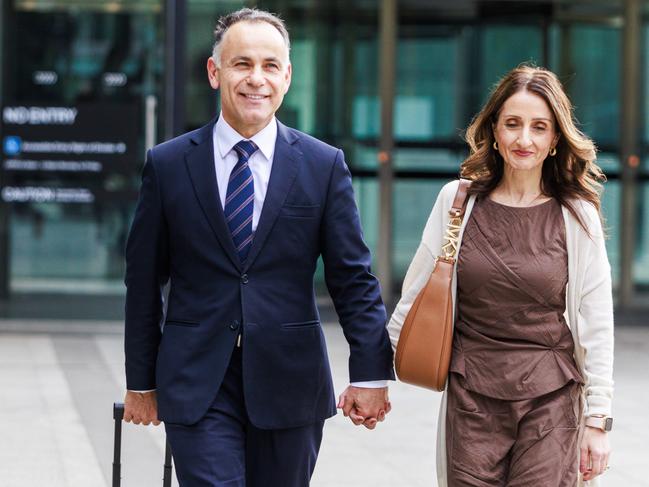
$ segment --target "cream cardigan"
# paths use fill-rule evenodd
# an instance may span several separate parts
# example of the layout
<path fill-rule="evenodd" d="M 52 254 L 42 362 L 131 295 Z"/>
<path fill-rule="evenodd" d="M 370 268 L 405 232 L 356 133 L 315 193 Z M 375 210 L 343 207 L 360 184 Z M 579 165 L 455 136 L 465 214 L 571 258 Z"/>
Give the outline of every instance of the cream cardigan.
<path fill-rule="evenodd" d="M 591 237 L 564 206 L 563 213 L 566 230 L 566 241 L 568 256 L 568 279 L 565 317 L 574 339 L 576 363 L 585 380 L 583 391 L 584 405 L 583 416 L 598 414 L 610 416 L 613 390 L 612 368 L 613 364 L 613 311 L 611 277 L 602 228 L 596 209 L 587 202 L 577 200 L 574 205 L 590 231 Z M 434 267 L 435 257 L 441 253 L 443 237 L 452 204 L 458 185 L 458 180 L 445 185 L 440 192 L 426 224 L 420 244 L 404 279 L 401 298 L 387 326 L 392 345 L 395 350 L 404 320 L 416 297 L 425 284 Z M 446 396 L 444 392 L 440 408 L 437 439 L 437 474 L 439 487 L 447 487 L 445 436 Z M 460 234 L 459 250 L 465 226 L 469 219 L 476 197 L 470 196 L 468 202 Z M 454 272 L 452 290 L 454 309 L 456 296 L 456 273 Z M 599 485 L 599 477 L 592 481 L 579 484 L 593 487 Z"/>

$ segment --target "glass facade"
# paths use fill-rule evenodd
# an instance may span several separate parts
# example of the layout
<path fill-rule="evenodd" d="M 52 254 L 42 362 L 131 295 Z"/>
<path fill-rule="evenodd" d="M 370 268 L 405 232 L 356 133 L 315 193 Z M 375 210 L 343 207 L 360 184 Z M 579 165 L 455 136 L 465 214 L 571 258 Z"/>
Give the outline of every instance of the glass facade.
<path fill-rule="evenodd" d="M 523 61 L 544 65 L 558 73 L 575 105 L 582 130 L 594 139 L 600 150 L 599 161 L 609 178 L 603 197 L 603 209 L 609 231 L 608 249 L 616 281 L 619 277 L 621 192 L 620 162 L 622 3 L 566 2 L 431 2 L 411 0 L 399 1 L 394 126 L 394 206 L 393 285 L 397 288 L 417 245 L 428 213 L 440 186 L 456 176 L 466 150 L 461 134 L 500 76 Z M 3 106 L 32 103 L 72 105 L 83 102 L 127 103 L 137 106 L 137 156 L 121 171 L 93 175 L 43 174 L 24 180 L 32 186 L 45 179 L 52 186 L 91 181 L 103 188 L 102 197 L 87 205 L 35 202 L 3 204 L 8 216 L 9 282 L 13 292 L 68 286 L 72 289 L 122 292 L 123 247 L 139 181 L 147 130 L 146 99 L 153 97 L 163 106 L 164 14 L 161 1 L 146 1 L 88 2 L 74 0 L 12 1 L 4 10 L 5 39 L 3 43 Z M 303 0 L 268 0 L 257 2 L 257 7 L 280 13 L 287 23 L 292 39 L 293 82 L 278 116 L 282 121 L 344 149 L 352 173 L 367 242 L 375 250 L 379 234 L 377 156 L 380 136 L 379 53 L 379 1 L 318 2 Z M 185 111 L 186 131 L 202 126 L 218 112 L 218 99 L 207 83 L 205 64 L 211 49 L 213 27 L 218 16 L 249 4 L 241 1 L 187 0 Z M 639 289 L 649 288 L 649 158 L 641 157 L 634 281 Z M 649 114 L 648 19 L 644 19 L 642 121 Z M 649 142 L 649 127 L 641 125 L 642 157 Z M 42 83 L 54 72 L 58 82 Z M 160 115 L 155 128 L 163 134 Z M 4 186 L 10 175 L 4 168 Z"/>
<path fill-rule="evenodd" d="M 158 99 L 161 87 L 162 55 L 161 7 L 158 1 L 136 2 L 80 2 L 71 0 L 16 1 L 4 13 L 5 42 L 3 48 L 3 132 L 4 148 L 2 209 L 5 213 L 10 291 L 64 291 L 84 293 L 123 293 L 124 245 L 138 189 L 145 142 L 145 106 L 147 98 Z M 48 127 L 38 133 L 30 132 L 10 117 L 11 111 L 67 107 L 78 112 L 80 123 L 70 135 L 74 141 L 111 141 L 116 137 L 128 146 L 125 158 L 102 158 L 90 151 L 81 156 L 78 149 L 27 154 L 27 140 L 23 140 L 22 152 L 11 158 L 7 150 L 7 140 L 24 132 L 20 139 L 38 137 L 38 141 L 58 142 L 69 134 L 53 132 L 59 127 Z M 89 196 L 82 202 L 32 194 L 73 188 Z M 127 135 L 116 127 L 125 125 L 129 127 Z M 119 120 L 112 119 L 119 112 Z"/>

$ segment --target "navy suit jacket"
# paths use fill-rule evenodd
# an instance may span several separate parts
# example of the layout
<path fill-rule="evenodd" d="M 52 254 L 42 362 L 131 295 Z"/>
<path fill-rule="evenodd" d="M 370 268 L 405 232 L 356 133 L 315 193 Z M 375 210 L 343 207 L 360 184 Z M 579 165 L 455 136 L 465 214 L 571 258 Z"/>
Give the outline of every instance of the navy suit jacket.
<path fill-rule="evenodd" d="M 137 207 L 127 243 L 125 341 L 127 389 L 136 390 L 157 389 L 159 419 L 170 423 L 193 424 L 203 417 L 218 392 L 239 333 L 242 337 L 243 389 L 249 418 L 256 427 L 270 429 L 294 427 L 322 420 L 335 414 L 335 401 L 326 347 L 316 304 L 313 279 L 319 255 L 323 258 L 326 282 L 350 348 L 349 369 L 351 381 L 393 379 L 391 345 L 385 328 L 386 316 L 378 282 L 370 272 L 370 253 L 363 240 L 350 175 L 341 151 L 278 122 L 278 134 L 268 191 L 246 263 L 240 263 L 220 203 L 214 165 L 213 136 L 214 119 L 209 125 L 152 148 L 147 155 Z M 169 283 L 169 294 L 165 313 L 163 287 Z"/>

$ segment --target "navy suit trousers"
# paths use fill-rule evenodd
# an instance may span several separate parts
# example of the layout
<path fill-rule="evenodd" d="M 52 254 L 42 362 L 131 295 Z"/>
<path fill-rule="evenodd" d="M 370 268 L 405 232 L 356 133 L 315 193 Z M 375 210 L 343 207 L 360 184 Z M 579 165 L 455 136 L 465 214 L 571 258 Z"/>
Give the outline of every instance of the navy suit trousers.
<path fill-rule="evenodd" d="M 301 427 L 270 430 L 257 428 L 250 422 L 246 410 L 242 382 L 242 354 L 240 349 L 235 347 L 225 376 L 217 395 L 206 415 L 194 425 L 164 423 L 173 454 L 178 479 L 181 487 L 307 487 L 314 469 L 321 442 L 324 420 Z"/>

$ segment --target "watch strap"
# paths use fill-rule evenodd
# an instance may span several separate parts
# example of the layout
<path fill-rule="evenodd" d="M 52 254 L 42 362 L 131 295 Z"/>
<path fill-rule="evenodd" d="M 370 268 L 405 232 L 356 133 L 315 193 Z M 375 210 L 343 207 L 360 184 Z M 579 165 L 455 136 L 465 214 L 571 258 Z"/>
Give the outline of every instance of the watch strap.
<path fill-rule="evenodd" d="M 586 426 L 597 428 L 603 431 L 607 431 L 607 432 L 612 430 L 613 418 L 609 417 L 604 417 L 590 416 L 586 418 L 585 423 Z"/>

